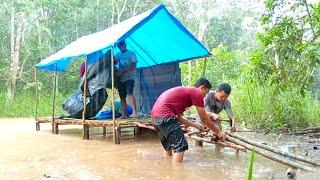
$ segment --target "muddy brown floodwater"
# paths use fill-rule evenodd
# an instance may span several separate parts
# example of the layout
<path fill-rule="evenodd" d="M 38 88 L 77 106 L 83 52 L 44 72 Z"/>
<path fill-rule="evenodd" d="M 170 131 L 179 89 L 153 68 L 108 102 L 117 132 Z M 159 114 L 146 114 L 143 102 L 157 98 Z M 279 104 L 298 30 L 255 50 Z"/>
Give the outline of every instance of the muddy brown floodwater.
<path fill-rule="evenodd" d="M 90 129 L 90 133 L 91 140 L 82 140 L 82 134 L 81 126 L 61 126 L 60 135 L 52 135 L 50 129 L 50 124 L 41 124 L 41 131 L 36 132 L 33 119 L 0 119 L 0 179 L 109 179 L 113 178 L 122 179 L 227 179 L 246 179 L 248 170 L 250 156 L 250 152 L 244 153 L 240 153 L 240 157 L 236 158 L 234 150 L 226 148 L 222 150 L 221 155 L 214 155 L 214 145 L 204 144 L 204 147 L 198 147 L 194 145 L 194 142 L 189 140 L 189 149 L 186 153 L 184 163 L 179 167 L 173 167 L 170 160 L 162 155 L 162 148 L 155 134 L 145 134 L 134 138 L 129 136 L 122 139 L 120 145 L 113 144 L 111 137 L 104 138 L 102 135 L 102 128 Z M 286 171 L 288 167 L 256 155 L 256 159 L 254 165 L 254 179 L 286 179 Z M 320 173 L 316 173 L 298 172 L 298 179 L 319 179 Z"/>

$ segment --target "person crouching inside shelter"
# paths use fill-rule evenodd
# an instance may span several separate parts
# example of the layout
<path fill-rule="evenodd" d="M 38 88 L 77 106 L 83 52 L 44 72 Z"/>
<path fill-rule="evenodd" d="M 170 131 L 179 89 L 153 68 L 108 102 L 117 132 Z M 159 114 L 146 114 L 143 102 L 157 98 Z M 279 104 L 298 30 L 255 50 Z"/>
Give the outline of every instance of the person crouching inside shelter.
<path fill-rule="evenodd" d="M 182 162 L 184 156 L 184 152 L 188 149 L 188 144 L 184 136 L 184 134 L 180 126 L 179 122 L 188 126 L 191 126 L 201 130 L 204 128 L 199 124 L 194 123 L 183 118 L 183 114 L 186 108 L 190 107 L 194 105 L 203 123 L 210 129 L 215 132 L 220 139 L 224 140 L 225 136 L 226 136 L 224 132 L 219 130 L 213 123 L 210 119 L 206 112 L 204 108 L 204 103 L 203 99 L 212 87 L 211 83 L 205 78 L 199 78 L 195 84 L 195 87 L 188 87 L 180 86 L 172 88 L 164 92 L 159 96 L 154 105 L 151 112 L 153 125 L 158 133 L 159 138 L 167 156 L 172 156 L 172 150 L 173 152 L 172 162 L 177 163 Z"/>
<path fill-rule="evenodd" d="M 124 119 L 128 117 L 126 107 L 126 98 L 128 94 L 129 100 L 130 102 L 133 107 L 133 112 L 132 117 L 137 117 L 136 106 L 136 100 L 133 94 L 133 90 L 135 81 L 135 75 L 137 60 L 137 58 L 134 52 L 127 49 L 125 41 L 122 41 L 118 43 L 118 47 L 120 50 L 120 52 L 116 54 L 116 58 L 118 63 L 119 63 L 119 69 L 117 74 L 119 78 L 118 90 L 121 101 L 121 105 L 122 115 L 120 118 Z"/>
<path fill-rule="evenodd" d="M 214 91 L 208 93 L 204 99 L 205 109 L 213 122 L 217 126 L 221 129 L 221 116 L 218 114 L 223 110 L 225 110 L 228 117 L 230 121 L 231 131 L 234 132 L 236 131 L 235 121 L 235 117 L 234 117 L 231 105 L 231 103 L 228 99 L 229 96 L 231 92 L 231 87 L 228 83 L 224 83 L 219 85 L 218 89 L 214 92 Z"/>

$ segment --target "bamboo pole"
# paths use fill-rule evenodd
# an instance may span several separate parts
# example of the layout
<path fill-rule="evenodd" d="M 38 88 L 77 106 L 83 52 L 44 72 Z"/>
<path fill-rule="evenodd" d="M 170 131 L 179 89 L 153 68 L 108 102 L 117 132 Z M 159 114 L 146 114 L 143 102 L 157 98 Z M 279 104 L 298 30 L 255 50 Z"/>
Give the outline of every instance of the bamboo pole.
<path fill-rule="evenodd" d="M 54 130 L 55 124 L 54 126 L 55 120 L 55 109 L 56 93 L 56 85 L 57 69 L 57 64 L 54 65 L 54 71 L 55 69 L 54 74 L 54 80 L 53 95 L 52 110 L 52 132 L 54 135 Z"/>
<path fill-rule="evenodd" d="M 232 148 L 236 150 L 240 150 L 241 151 L 246 152 L 246 149 L 244 147 L 234 144 L 232 144 L 228 142 L 224 142 L 217 140 L 219 141 L 214 141 L 203 138 L 193 135 L 194 136 L 185 135 L 186 138 L 194 139 L 195 140 L 204 142 L 212 144 L 216 144 L 226 147 Z"/>
<path fill-rule="evenodd" d="M 87 85 L 87 59 L 86 57 L 85 64 L 84 80 L 83 95 L 83 107 L 84 105 L 82 114 L 83 128 L 83 139 L 87 139 L 89 138 L 88 133 L 88 129 L 87 131 L 88 125 L 85 124 L 86 107 L 86 101 Z"/>
<path fill-rule="evenodd" d="M 112 46 L 110 51 L 111 57 L 111 72 L 112 88 L 112 93 L 111 91 L 112 97 L 112 114 L 113 130 L 113 141 L 116 145 L 117 142 L 116 141 L 116 134 L 115 129 L 116 131 L 115 122 L 115 111 L 114 100 L 115 102 L 114 97 L 114 62 L 113 53 L 114 47 Z"/>
<path fill-rule="evenodd" d="M 37 68 L 35 68 L 35 84 L 36 98 L 36 106 L 35 117 L 37 120 L 38 114 L 38 109 L 39 98 L 38 94 L 39 96 L 38 92 L 38 88 L 37 73 Z"/>
<path fill-rule="evenodd" d="M 38 121 L 37 123 L 38 119 L 38 95 L 39 97 L 38 93 L 38 89 L 37 74 L 37 69 L 38 68 L 34 67 L 35 73 L 35 84 L 36 100 L 35 115 L 36 127 L 36 131 L 39 131 L 40 129 L 40 124 Z"/>
<path fill-rule="evenodd" d="M 238 135 L 227 132 L 225 133 L 232 137 L 236 139 L 240 140 L 251 145 L 267 150 L 280 155 L 283 156 L 287 157 L 300 161 L 313 165 L 318 166 L 320 166 L 320 163 L 310 159 L 308 159 L 305 157 L 304 157 L 290 153 L 286 152 L 276 149 L 273 147 L 262 144 L 257 143 L 246 139 Z"/>
<path fill-rule="evenodd" d="M 197 134 L 199 134 L 203 132 L 209 132 L 210 130 L 211 129 L 206 129 L 202 131 L 196 131 L 187 133 L 186 135 L 191 136 Z"/>
<path fill-rule="evenodd" d="M 318 171 L 316 169 L 299 163 L 291 161 L 290 160 L 280 156 L 280 155 L 272 153 L 269 151 L 261 149 L 262 148 L 255 147 L 254 151 L 256 152 L 254 153 L 260 154 L 260 155 L 272 160 L 283 164 L 292 167 L 308 171 L 314 172 Z M 253 147 L 253 146 L 243 142 L 230 136 L 227 136 L 226 139 L 231 142 L 237 144 L 246 148 L 247 149 L 252 151 Z"/>

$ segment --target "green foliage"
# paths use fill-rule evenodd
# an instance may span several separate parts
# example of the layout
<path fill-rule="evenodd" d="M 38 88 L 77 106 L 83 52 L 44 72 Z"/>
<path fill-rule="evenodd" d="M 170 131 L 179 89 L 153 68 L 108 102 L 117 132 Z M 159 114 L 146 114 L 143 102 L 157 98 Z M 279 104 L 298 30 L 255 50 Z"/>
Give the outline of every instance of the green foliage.
<path fill-rule="evenodd" d="M 261 47 L 257 51 L 253 53 L 252 60 L 252 73 L 259 78 L 260 82 L 265 84 L 270 82 L 275 85 L 273 90 L 280 92 L 295 89 L 297 89 L 301 95 L 305 95 L 306 91 L 314 81 L 314 71 L 319 61 L 320 50 L 319 49 L 319 42 L 320 29 L 314 25 L 314 21 L 319 15 L 315 11 L 311 11 L 312 9 L 310 5 L 298 2 L 294 2 L 291 6 L 291 11 L 289 12 L 282 9 L 289 6 L 282 1 L 269 1 L 266 3 L 267 13 L 263 17 L 263 21 L 265 27 L 265 31 L 259 34 L 258 38 L 261 43 Z"/>
<path fill-rule="evenodd" d="M 262 85 L 257 82 L 259 81 L 248 81 L 233 88 L 237 89 L 233 93 L 231 98 L 236 116 L 239 121 L 243 121 L 247 126 L 251 126 L 255 128 L 259 128 L 273 131 L 279 129 L 296 129 L 319 124 L 320 114 L 318 110 L 320 108 L 318 100 L 313 99 L 312 94 L 309 92 L 303 96 L 298 91 L 293 89 L 290 91 L 278 92 L 274 92 L 275 85 Z"/>
<path fill-rule="evenodd" d="M 311 86 L 314 82 L 316 69 L 319 62 L 319 28 L 313 23 L 319 14 L 312 10 L 316 9 L 307 4 L 295 2 L 290 9 L 297 9 L 303 11 L 298 14 L 293 10 L 293 13 L 289 13 L 283 10 L 283 1 L 267 1 L 266 5 L 268 13 L 262 16 L 262 21 L 266 30 L 257 36 L 262 45 L 255 51 L 250 54 L 250 63 L 247 67 L 248 73 L 243 80 L 239 87 L 240 89 L 235 96 L 237 96 L 236 105 L 238 117 L 242 118 L 248 124 L 258 128 L 274 130 L 284 128 L 295 129 L 318 124 L 320 116 L 317 110 L 319 107 L 319 102 L 310 91 Z M 279 18 L 279 12 L 284 11 Z M 305 11 L 307 6 L 310 12 Z"/>
<path fill-rule="evenodd" d="M 6 102 L 5 93 L 0 93 L 0 105 L 2 108 L 0 109 L 0 113 L 1 117 L 35 117 L 36 107 L 36 99 L 35 94 L 31 93 L 20 93 L 15 96 L 13 100 L 14 101 Z M 39 104 L 38 115 L 44 117 L 53 115 L 52 114 L 52 94 L 40 94 L 39 99 Z M 61 94 L 57 96 L 56 103 L 56 114 L 59 114 L 64 113 L 63 112 L 60 105 L 65 101 L 66 98 L 67 97 Z"/>

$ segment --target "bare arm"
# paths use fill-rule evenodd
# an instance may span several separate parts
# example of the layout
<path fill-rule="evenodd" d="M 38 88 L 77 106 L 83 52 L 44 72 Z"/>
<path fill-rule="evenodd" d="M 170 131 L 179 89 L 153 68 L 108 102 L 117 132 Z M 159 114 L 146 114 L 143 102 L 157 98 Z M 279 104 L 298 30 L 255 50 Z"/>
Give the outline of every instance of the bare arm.
<path fill-rule="evenodd" d="M 179 114 L 178 117 L 179 122 L 182 124 L 184 124 L 188 126 L 194 127 L 200 130 L 204 129 L 203 128 L 200 124 L 195 123 L 184 118 L 183 118 L 182 114 Z"/>
<path fill-rule="evenodd" d="M 218 135 L 218 137 L 224 139 L 225 135 L 225 133 L 219 130 L 218 127 L 217 128 L 211 120 L 210 122 L 210 119 L 205 110 L 203 107 L 196 107 L 198 113 L 201 119 L 207 127 Z"/>

